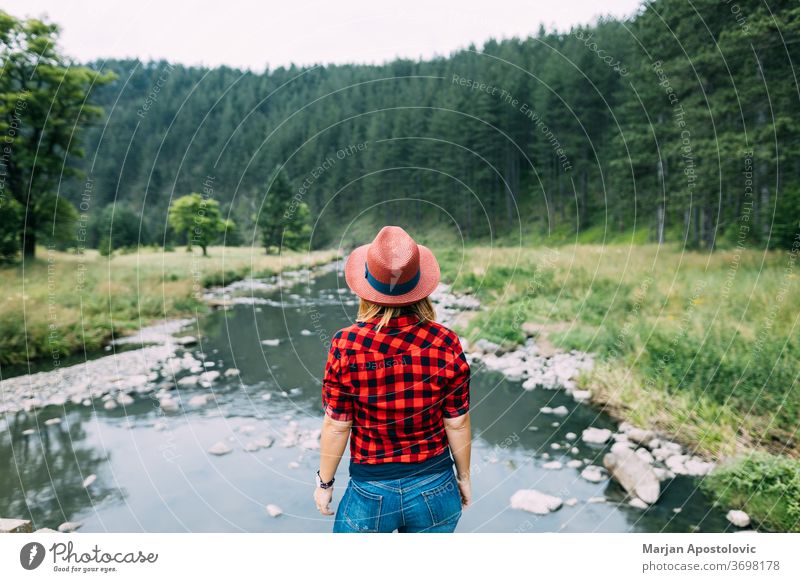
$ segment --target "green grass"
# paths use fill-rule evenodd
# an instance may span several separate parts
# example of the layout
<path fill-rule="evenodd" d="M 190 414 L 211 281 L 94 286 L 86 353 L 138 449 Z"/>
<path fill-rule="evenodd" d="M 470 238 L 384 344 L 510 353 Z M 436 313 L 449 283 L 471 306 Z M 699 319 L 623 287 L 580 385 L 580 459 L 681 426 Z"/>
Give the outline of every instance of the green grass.
<path fill-rule="evenodd" d="M 190 254 L 182 249 L 171 252 L 148 249 L 107 258 L 92 250 L 80 255 L 39 249 L 39 257 L 22 265 L 0 269 L 0 364 L 19 364 L 30 360 L 60 358 L 74 353 L 100 349 L 113 336 L 127 333 L 159 320 L 195 315 L 208 309 L 200 297 L 204 287 L 227 284 L 249 276 L 263 276 L 276 273 L 283 269 L 325 263 L 337 257 L 335 251 L 317 251 L 310 253 L 286 253 L 280 256 L 266 256 L 262 249 L 245 247 L 210 247 L 208 257 L 201 257 L 198 250 Z"/>
<path fill-rule="evenodd" d="M 742 508 L 760 528 L 771 531 L 784 532 L 800 532 L 800 466 L 796 461 L 762 452 L 756 452 L 724 463 L 702 481 L 700 485 L 720 506 Z"/>
<path fill-rule="evenodd" d="M 459 331 L 469 338 L 484 337 L 500 343 L 519 343 L 525 339 L 521 324 L 533 321 L 557 348 L 586 350 L 599 354 L 599 365 L 580 379 L 582 386 L 591 390 L 593 401 L 618 418 L 664 431 L 696 452 L 722 462 L 758 451 L 775 453 L 796 471 L 800 467 L 797 429 L 800 416 L 800 335 L 797 324 L 800 305 L 797 259 L 785 252 L 718 250 L 712 254 L 682 251 L 677 246 L 562 244 L 549 247 L 499 247 L 469 246 L 462 251 L 439 253 L 444 278 L 460 291 L 474 293 L 486 308 Z M 777 499 L 776 515 L 791 514 L 785 499 Z M 755 472 L 769 467 L 764 463 L 751 466 Z M 764 523 L 785 524 L 785 520 L 764 519 Z"/>

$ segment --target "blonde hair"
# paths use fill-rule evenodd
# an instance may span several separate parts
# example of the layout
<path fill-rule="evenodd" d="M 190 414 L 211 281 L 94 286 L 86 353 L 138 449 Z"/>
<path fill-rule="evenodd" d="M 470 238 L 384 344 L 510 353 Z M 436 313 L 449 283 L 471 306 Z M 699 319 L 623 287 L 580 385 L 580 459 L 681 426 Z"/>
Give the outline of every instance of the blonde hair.
<path fill-rule="evenodd" d="M 434 307 L 428 296 L 414 303 L 407 306 L 384 306 L 376 304 L 362 298 L 360 298 L 358 313 L 356 319 L 357 322 L 365 322 L 380 317 L 375 329 L 378 331 L 387 324 L 391 318 L 401 316 L 403 309 L 409 309 L 419 318 L 420 322 L 435 321 L 436 315 Z"/>

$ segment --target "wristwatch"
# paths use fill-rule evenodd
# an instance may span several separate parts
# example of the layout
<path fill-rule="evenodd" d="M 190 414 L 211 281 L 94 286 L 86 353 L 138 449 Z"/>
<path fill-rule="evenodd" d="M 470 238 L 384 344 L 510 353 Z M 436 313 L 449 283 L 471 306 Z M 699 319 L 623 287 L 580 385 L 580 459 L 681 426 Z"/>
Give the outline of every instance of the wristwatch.
<path fill-rule="evenodd" d="M 317 482 L 317 486 L 323 489 L 327 489 L 332 487 L 334 483 L 335 479 L 336 478 L 332 478 L 330 481 L 326 482 L 322 482 L 319 470 L 316 472 Z"/>

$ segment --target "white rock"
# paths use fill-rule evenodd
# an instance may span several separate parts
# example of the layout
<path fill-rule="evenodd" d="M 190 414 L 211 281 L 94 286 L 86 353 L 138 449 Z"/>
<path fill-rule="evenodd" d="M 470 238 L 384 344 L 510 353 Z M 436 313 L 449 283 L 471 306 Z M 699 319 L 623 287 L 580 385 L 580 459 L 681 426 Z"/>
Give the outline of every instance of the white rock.
<path fill-rule="evenodd" d="M 561 445 L 558 443 L 551 443 L 551 445 L 550 445 L 552 449 L 557 450 L 561 448 Z"/>
<path fill-rule="evenodd" d="M 166 412 L 174 412 L 180 410 L 180 405 L 178 401 L 170 397 L 164 397 L 159 400 L 159 404 L 162 410 Z"/>
<path fill-rule="evenodd" d="M 652 454 L 645 448 L 639 448 L 635 449 L 635 453 L 646 462 L 650 464 L 654 463 L 654 458 Z"/>
<path fill-rule="evenodd" d="M 199 381 L 199 376 L 189 375 L 191 376 L 186 376 L 182 378 L 177 381 L 178 386 L 183 387 L 189 387 L 197 385 Z"/>
<path fill-rule="evenodd" d="M 576 439 L 577 437 L 577 435 L 573 432 L 567 432 L 565 436 L 566 439 L 571 441 Z"/>
<path fill-rule="evenodd" d="M 582 440 L 587 443 L 602 444 L 607 442 L 611 437 L 612 431 L 608 429 L 601 429 L 593 427 L 590 427 L 582 431 Z"/>
<path fill-rule="evenodd" d="M 117 408 L 117 403 L 113 400 L 109 400 L 104 403 L 104 409 L 109 411 L 113 410 Z"/>
<path fill-rule="evenodd" d="M 200 374 L 199 379 L 202 382 L 207 382 L 209 383 L 214 381 L 220 377 L 221 373 L 215 370 L 207 371 Z"/>
<path fill-rule="evenodd" d="M 274 440 L 268 437 L 264 437 L 262 438 L 256 439 L 252 442 L 260 448 L 268 448 L 272 446 L 274 442 Z"/>
<path fill-rule="evenodd" d="M 50 426 L 56 425 L 61 423 L 62 419 L 58 417 L 54 417 L 56 418 L 51 418 L 46 420 L 44 423 L 45 425 Z"/>
<path fill-rule="evenodd" d="M 229 453 L 233 450 L 224 442 L 220 440 L 207 450 L 210 454 L 219 455 L 224 455 Z"/>
<path fill-rule="evenodd" d="M 731 510 L 727 512 L 726 517 L 730 523 L 738 527 L 747 527 L 751 521 L 749 516 L 746 512 L 739 510 Z"/>
<path fill-rule="evenodd" d="M 121 405 L 126 407 L 134 404 L 134 398 L 129 395 L 125 393 L 123 393 L 117 396 L 117 402 Z"/>
<path fill-rule="evenodd" d="M 556 460 L 555 460 L 544 463 L 542 466 L 545 469 L 553 470 L 557 470 L 562 468 L 562 463 Z"/>
<path fill-rule="evenodd" d="M 646 502 L 637 497 L 633 497 L 628 503 L 628 505 L 640 509 L 647 509 L 649 506 Z"/>
<path fill-rule="evenodd" d="M 692 457 L 684 462 L 684 465 L 687 475 L 694 476 L 701 476 L 710 473 L 715 466 L 713 462 L 708 462 L 696 457 Z"/>
<path fill-rule="evenodd" d="M 85 478 L 82 484 L 84 488 L 88 488 L 89 487 L 96 481 L 97 477 L 95 474 L 91 474 Z"/>
<path fill-rule="evenodd" d="M 300 334 L 304 336 L 308 336 L 313 335 L 313 332 L 307 329 L 302 329 L 300 333 Z"/>
<path fill-rule="evenodd" d="M 278 506 L 274 504 L 269 504 L 266 506 L 266 510 L 269 515 L 274 518 L 279 516 L 283 513 L 282 509 Z"/>
<path fill-rule="evenodd" d="M 602 496 L 598 496 L 594 497 L 591 497 L 587 499 L 587 503 L 602 503 L 606 502 L 606 498 Z"/>
<path fill-rule="evenodd" d="M 648 442 L 654 438 L 654 432 L 650 430 L 647 430 L 635 427 L 633 427 L 625 432 L 630 440 L 640 444 L 644 444 Z"/>
<path fill-rule="evenodd" d="M 567 460 L 566 466 L 570 468 L 577 468 L 582 466 L 582 461 L 578 459 L 572 459 L 568 461 Z"/>
<path fill-rule="evenodd" d="M 573 506 L 577 504 L 577 498 L 573 497 L 564 501 L 564 505 L 571 506 Z"/>
<path fill-rule="evenodd" d="M 572 390 L 571 394 L 574 400 L 580 402 L 589 400 L 591 396 L 591 392 L 588 390 Z"/>
<path fill-rule="evenodd" d="M 235 368 L 229 368 L 224 371 L 224 376 L 227 377 L 231 377 L 238 376 L 240 373 L 239 369 Z"/>
<path fill-rule="evenodd" d="M 590 465 L 585 467 L 581 473 L 580 476 L 586 480 L 592 482 L 599 482 L 605 480 L 605 476 L 602 471 L 601 467 L 594 465 Z"/>
<path fill-rule="evenodd" d="M 675 454 L 668 457 L 664 460 L 665 465 L 672 471 L 677 474 L 686 474 L 687 470 L 683 462 L 689 458 L 685 455 L 679 454 Z"/>
<path fill-rule="evenodd" d="M 660 483 L 650 464 L 644 460 L 632 450 L 626 449 L 606 454 L 603 459 L 603 464 L 617 482 L 629 493 L 647 503 L 652 504 L 656 502 L 660 494 Z"/>
<path fill-rule="evenodd" d="M 632 450 L 631 448 L 631 444 L 628 442 L 615 442 L 611 447 L 611 452 L 615 452 L 621 450 Z"/>
<path fill-rule="evenodd" d="M 269 339 L 265 340 L 260 341 L 263 345 L 272 347 L 279 346 L 280 342 L 280 339 Z"/>
<path fill-rule="evenodd" d="M 211 397 L 211 394 L 200 394 L 191 397 L 188 401 L 188 405 L 192 407 L 199 407 L 207 405 Z"/>
<path fill-rule="evenodd" d="M 523 489 L 517 491 L 511 498 L 510 503 L 512 509 L 518 509 L 538 514 L 547 514 L 560 508 L 562 504 L 562 500 L 558 497 L 548 495 L 533 489 Z"/>
<path fill-rule="evenodd" d="M 272 394 L 270 393 L 265 393 L 261 395 L 261 399 L 265 401 L 267 401 L 271 400 L 272 396 Z"/>
<path fill-rule="evenodd" d="M 68 522 L 61 523 L 58 527 L 58 531 L 62 533 L 66 533 L 75 531 L 83 525 L 79 522 Z"/>

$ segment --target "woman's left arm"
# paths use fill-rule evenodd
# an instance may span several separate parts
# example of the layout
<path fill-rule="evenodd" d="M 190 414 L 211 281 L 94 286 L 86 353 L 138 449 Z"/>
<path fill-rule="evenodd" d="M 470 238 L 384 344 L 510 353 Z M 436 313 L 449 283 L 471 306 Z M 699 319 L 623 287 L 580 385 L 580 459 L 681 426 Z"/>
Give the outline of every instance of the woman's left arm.
<path fill-rule="evenodd" d="M 352 424 L 352 420 L 343 421 L 335 420 L 326 414 L 324 417 L 320 439 L 320 477 L 323 482 L 328 482 L 333 479 L 347 444 Z M 333 515 L 330 505 L 332 499 L 333 487 L 323 489 L 318 486 L 315 490 L 314 496 L 317 508 L 323 515 Z"/>

